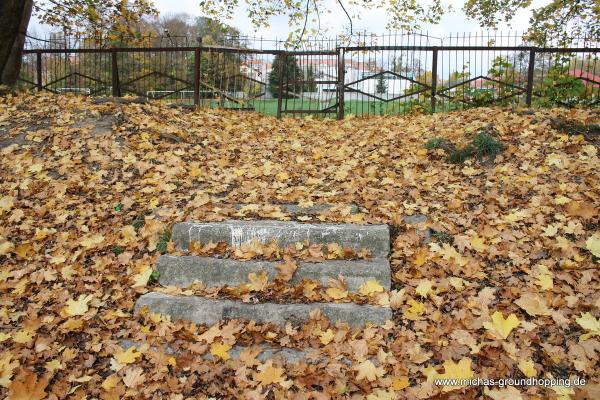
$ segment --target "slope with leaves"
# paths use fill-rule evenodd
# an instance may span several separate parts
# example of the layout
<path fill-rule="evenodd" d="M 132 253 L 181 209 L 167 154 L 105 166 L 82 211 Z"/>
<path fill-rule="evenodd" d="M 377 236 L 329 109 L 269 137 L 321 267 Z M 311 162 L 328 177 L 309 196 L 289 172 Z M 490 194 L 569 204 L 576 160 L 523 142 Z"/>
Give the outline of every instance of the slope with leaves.
<path fill-rule="evenodd" d="M 351 118 L 341 121 L 302 119 L 276 120 L 259 115 L 213 111 L 185 111 L 158 104 L 96 104 L 80 97 L 25 94 L 0 100 L 0 350 L 0 396 L 41 398 L 96 397 L 104 399 L 165 397 L 314 398 L 542 398 L 551 397 L 594 398 L 598 393 L 600 367 L 598 242 L 600 237 L 598 210 L 600 196 L 597 147 L 580 136 L 570 136 L 551 128 L 549 119 L 559 117 L 586 123 L 598 122 L 597 112 L 578 110 L 537 111 L 533 115 L 495 108 L 406 118 Z M 287 219 L 276 203 L 331 203 L 341 205 L 313 220 L 392 224 L 393 228 L 393 291 L 382 294 L 379 287 L 366 287 L 360 295 L 387 296 L 395 318 L 384 326 L 353 330 L 345 326 L 332 326 L 317 312 L 306 325 L 281 327 L 231 321 L 208 327 L 170 321 L 157 314 L 133 315 L 133 302 L 152 285 L 151 272 L 159 253 L 166 250 L 170 225 L 187 218 L 206 221 L 245 217 Z M 444 137 L 459 146 L 467 143 L 474 132 L 493 124 L 506 150 L 491 163 L 473 159 L 458 165 L 447 164 L 441 151 L 422 147 L 429 138 Z M 436 387 L 434 377 L 585 377 L 590 383 L 584 388 L 521 388 Z M 279 359 L 257 360 L 258 345 L 304 349 L 311 346 L 326 356 L 284 367 Z M 262 298 L 266 284 L 241 294 L 246 302 Z M 414 226 L 404 222 L 403 215 L 426 214 L 428 221 Z M 122 338 L 147 343 L 139 348 L 120 348 Z M 249 346 L 238 357 L 230 356 L 234 345 Z M 360 214 L 351 214 L 345 205 L 355 203 L 362 208 Z M 332 302 L 344 289 L 338 285 L 330 288 Z M 427 227 L 434 233 L 428 244 L 421 233 Z M 312 297 L 305 284 L 298 296 Z M 234 203 L 254 204 L 236 211 Z"/>

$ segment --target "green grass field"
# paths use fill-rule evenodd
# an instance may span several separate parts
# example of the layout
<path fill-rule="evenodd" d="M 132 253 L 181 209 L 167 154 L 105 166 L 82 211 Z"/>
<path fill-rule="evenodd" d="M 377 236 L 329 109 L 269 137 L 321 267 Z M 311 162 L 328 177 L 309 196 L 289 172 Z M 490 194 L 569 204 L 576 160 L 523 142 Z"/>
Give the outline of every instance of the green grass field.
<path fill-rule="evenodd" d="M 406 107 L 405 103 L 392 102 L 388 103 L 376 101 L 347 100 L 345 103 L 345 115 L 386 115 L 403 114 Z M 287 110 L 320 110 L 328 107 L 334 104 L 334 101 L 326 102 L 322 102 L 303 100 L 288 100 L 287 105 Z M 273 116 L 277 116 L 277 99 L 259 100 L 250 101 L 246 103 L 246 107 L 253 107 L 254 111 Z M 213 108 L 219 108 L 220 105 L 218 101 L 211 100 L 209 101 L 203 101 L 201 105 Z M 240 105 L 230 101 L 225 101 L 223 105 L 226 108 L 240 108 Z M 336 110 L 327 116 L 334 117 L 337 112 Z M 294 114 L 282 112 L 283 116 Z M 285 109 L 285 99 L 281 108 Z"/>

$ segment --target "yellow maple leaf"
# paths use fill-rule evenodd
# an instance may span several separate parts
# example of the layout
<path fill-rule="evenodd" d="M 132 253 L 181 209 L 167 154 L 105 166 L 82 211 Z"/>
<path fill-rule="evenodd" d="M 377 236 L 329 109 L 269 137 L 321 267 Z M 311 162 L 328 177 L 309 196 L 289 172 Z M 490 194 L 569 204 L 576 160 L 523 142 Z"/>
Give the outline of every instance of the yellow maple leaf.
<path fill-rule="evenodd" d="M 520 322 L 515 314 L 511 314 L 505 319 L 503 315 L 500 311 L 495 311 L 491 317 L 491 322 L 487 321 L 482 324 L 491 334 L 497 338 L 502 339 L 507 339 L 513 329 L 519 326 Z"/>
<path fill-rule="evenodd" d="M 416 288 L 415 291 L 419 296 L 423 297 L 427 297 L 432 288 L 432 282 L 426 279 L 422 279 L 419 283 Z"/>
<path fill-rule="evenodd" d="M 118 374 L 113 374 L 109 376 L 102 382 L 101 386 L 105 391 L 109 391 L 116 387 L 116 386 L 119 382 L 121 379 Z"/>
<path fill-rule="evenodd" d="M 484 394 L 488 397 L 493 400 L 523 400 L 523 397 L 520 392 L 516 387 L 512 386 L 507 386 L 506 388 L 496 389 L 489 389 L 488 387 L 484 387 Z"/>
<path fill-rule="evenodd" d="M 347 297 L 348 295 L 348 291 L 342 289 L 336 288 L 327 288 L 326 292 L 328 296 L 335 300 L 339 300 Z"/>
<path fill-rule="evenodd" d="M 283 381 L 283 374 L 284 370 L 281 368 L 273 367 L 271 359 L 266 362 L 266 363 L 258 367 L 259 371 L 256 375 L 256 379 L 263 385 L 277 384 L 281 384 Z"/>
<path fill-rule="evenodd" d="M 20 344 L 26 344 L 30 342 L 36 334 L 35 331 L 33 331 L 28 329 L 24 329 L 14 333 L 12 337 L 13 341 Z"/>
<path fill-rule="evenodd" d="M 279 181 L 282 182 L 286 181 L 289 179 L 289 175 L 288 173 L 284 171 L 285 172 L 281 172 L 277 174 L 276 174 L 275 178 Z"/>
<path fill-rule="evenodd" d="M 89 249 L 96 246 L 104 241 L 104 236 L 100 234 L 90 236 L 86 237 L 81 240 L 80 241 L 80 245 L 85 248 Z"/>
<path fill-rule="evenodd" d="M 14 197 L 8 196 L 4 196 L 0 198 L 0 215 L 1 215 L 5 212 L 11 210 L 14 204 Z"/>
<path fill-rule="evenodd" d="M 64 365 L 57 359 L 56 359 L 45 363 L 45 367 L 47 371 L 51 372 L 51 373 L 64 368 Z"/>
<path fill-rule="evenodd" d="M 388 389 L 387 391 L 382 389 L 376 389 L 370 394 L 366 397 L 366 400 L 395 400 L 397 397 L 393 389 Z"/>
<path fill-rule="evenodd" d="M 579 341 L 584 341 L 594 336 L 600 336 L 600 320 L 595 318 L 588 312 L 580 314 L 582 315 L 576 319 L 576 322 L 584 329 L 588 332 L 580 336 Z"/>
<path fill-rule="evenodd" d="M 590 251 L 592 255 L 598 258 L 600 258 L 600 235 L 599 233 L 595 233 L 595 234 L 591 236 L 587 239 L 585 243 L 586 245 L 586 249 Z"/>
<path fill-rule="evenodd" d="M 406 376 L 402 376 L 398 377 L 393 377 L 392 379 L 392 383 L 391 387 L 392 389 L 397 391 L 402 390 L 408 387 L 409 387 L 410 383 L 409 382 L 409 378 Z"/>
<path fill-rule="evenodd" d="M 549 237 L 554 237 L 558 232 L 558 227 L 554 225 L 548 225 L 548 226 L 544 228 L 544 233 L 543 231 L 542 236 Z"/>
<path fill-rule="evenodd" d="M 384 288 L 375 280 L 369 280 L 364 283 L 363 283 L 359 289 L 359 293 L 363 294 L 361 295 L 369 296 L 375 293 L 379 293 L 384 291 Z"/>
<path fill-rule="evenodd" d="M 8 241 L 0 241 L 0 255 L 6 255 L 13 251 L 15 247 L 13 243 Z"/>
<path fill-rule="evenodd" d="M 137 233 L 134 226 L 132 225 L 128 225 L 124 227 L 123 227 L 121 231 L 121 235 L 123 239 L 125 244 L 126 244 L 136 239 L 137 235 Z"/>
<path fill-rule="evenodd" d="M 130 364 L 136 362 L 136 360 L 142 356 L 142 353 L 138 351 L 135 346 L 131 346 L 125 351 L 121 348 L 115 353 L 114 357 L 119 364 Z"/>
<path fill-rule="evenodd" d="M 415 267 L 419 267 L 425 264 L 426 261 L 429 253 L 428 248 L 424 247 L 421 247 L 415 254 L 414 258 L 413 263 Z"/>
<path fill-rule="evenodd" d="M 471 238 L 470 243 L 472 248 L 478 252 L 484 252 L 489 247 L 485 245 L 485 239 L 482 237 L 478 237 L 480 236 L 476 235 Z"/>
<path fill-rule="evenodd" d="M 370 382 L 374 381 L 380 377 L 381 377 L 386 373 L 382 367 L 377 368 L 370 360 L 366 360 L 353 367 L 354 370 L 358 371 L 357 380 L 367 380 Z"/>
<path fill-rule="evenodd" d="M 404 313 L 404 318 L 410 320 L 419 320 L 424 313 L 425 311 L 425 307 L 423 303 L 418 302 L 413 299 L 411 299 L 406 302 L 406 304 L 410 306 Z"/>
<path fill-rule="evenodd" d="M 140 273 L 137 274 L 133 276 L 134 283 L 132 286 L 133 288 L 140 287 L 145 287 L 147 284 L 151 275 L 152 275 L 153 271 L 152 267 L 148 266 L 145 266 Z"/>
<path fill-rule="evenodd" d="M 6 351 L 3 356 L 0 357 L 0 386 L 2 387 L 9 388 L 13 374 L 13 370 L 19 366 L 20 364 L 18 360 L 11 361 L 12 359 L 12 355 L 10 352 Z"/>
<path fill-rule="evenodd" d="M 211 350 L 210 350 L 212 355 L 218 357 L 224 361 L 230 359 L 230 357 L 229 353 L 228 353 L 232 346 L 226 343 L 220 342 L 216 342 L 211 345 Z"/>
<path fill-rule="evenodd" d="M 311 282 L 306 280 L 303 286 L 303 296 L 309 298 L 310 298 L 315 294 L 315 290 L 317 286 L 317 283 Z"/>
<path fill-rule="evenodd" d="M 553 277 L 547 274 L 542 274 L 538 276 L 536 281 L 535 282 L 541 289 L 545 290 L 549 290 L 553 288 Z"/>
<path fill-rule="evenodd" d="M 546 164 L 550 166 L 555 166 L 559 168 L 563 168 L 563 161 L 560 155 L 555 153 L 550 153 L 546 158 Z"/>
<path fill-rule="evenodd" d="M 457 364 L 451 359 L 444 361 L 443 365 L 444 369 L 444 373 L 434 375 L 435 378 L 440 379 L 454 379 L 458 380 L 465 379 L 469 379 L 473 378 L 474 374 L 471 367 L 472 361 L 468 357 L 463 357 Z M 449 391 L 457 389 L 465 386 L 463 385 L 455 386 L 451 385 L 443 386 L 443 391 Z"/>
<path fill-rule="evenodd" d="M 394 290 L 390 291 L 389 304 L 392 309 L 399 309 L 402 305 L 404 301 L 405 290 L 404 288 L 400 290 Z"/>
<path fill-rule="evenodd" d="M 320 340 L 323 345 L 327 345 L 328 344 L 333 340 L 334 336 L 332 329 L 328 329 L 327 331 L 323 332 L 318 336 L 320 336 Z"/>
<path fill-rule="evenodd" d="M 88 311 L 88 307 L 87 303 L 93 298 L 91 295 L 80 295 L 77 300 L 69 299 L 66 303 L 62 310 L 65 315 L 70 316 L 79 316 L 83 315 Z"/>
<path fill-rule="evenodd" d="M 531 359 L 521 359 L 518 364 L 518 367 L 523 374 L 527 377 L 533 377 L 537 375 L 537 371 L 535 370 L 534 363 Z"/>
<path fill-rule="evenodd" d="M 268 275 L 264 270 L 259 276 L 255 273 L 251 273 L 247 276 L 250 282 L 247 286 L 250 291 L 255 291 L 259 292 L 265 290 L 268 284 Z"/>

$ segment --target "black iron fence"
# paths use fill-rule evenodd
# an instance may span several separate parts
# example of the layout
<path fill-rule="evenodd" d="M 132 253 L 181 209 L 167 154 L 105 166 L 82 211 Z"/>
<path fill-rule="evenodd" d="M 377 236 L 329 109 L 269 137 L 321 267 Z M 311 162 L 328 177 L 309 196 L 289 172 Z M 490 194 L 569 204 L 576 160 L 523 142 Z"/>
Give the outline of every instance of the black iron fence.
<path fill-rule="evenodd" d="M 284 42 L 256 41 L 239 39 L 217 45 L 171 40 L 168 46 L 140 47 L 107 47 L 107 43 L 87 42 L 66 46 L 54 43 L 36 48 L 32 45 L 24 51 L 20 83 L 23 88 L 58 93 L 73 93 L 90 96 L 129 96 L 215 108 L 252 110 L 276 116 L 319 115 L 342 118 L 346 115 L 381 115 L 445 111 L 485 105 L 566 106 L 598 106 L 600 99 L 599 43 L 587 40 L 575 40 L 567 46 L 530 46 L 517 35 L 467 35 L 438 38 L 421 34 L 388 35 L 376 37 L 364 34 L 342 41 L 314 41 L 295 49 L 286 48 Z"/>

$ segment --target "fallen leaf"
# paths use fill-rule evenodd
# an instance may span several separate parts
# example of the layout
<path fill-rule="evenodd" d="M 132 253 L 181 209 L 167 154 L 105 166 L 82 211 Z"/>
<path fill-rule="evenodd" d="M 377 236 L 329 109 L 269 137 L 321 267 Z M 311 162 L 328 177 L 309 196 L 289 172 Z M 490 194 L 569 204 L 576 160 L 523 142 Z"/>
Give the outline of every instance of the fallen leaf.
<path fill-rule="evenodd" d="M 91 301 L 93 297 L 90 295 L 85 295 L 81 294 L 76 301 L 72 299 L 67 300 L 66 304 L 63 308 L 63 313 L 68 316 L 81 316 L 88 312 L 88 305 L 89 301 Z"/>
<path fill-rule="evenodd" d="M 484 394 L 493 400 L 523 400 L 523 397 L 518 389 L 513 386 L 507 386 L 506 388 L 494 389 L 489 389 L 488 387 L 484 387 Z"/>
<path fill-rule="evenodd" d="M 7 388 L 10 386 L 11 381 L 13 374 L 13 370 L 19 366 L 20 364 L 18 360 L 12 360 L 12 354 L 7 351 L 0 359 L 0 386 Z"/>
<path fill-rule="evenodd" d="M 143 354 L 137 350 L 135 346 L 130 346 L 125 352 L 121 348 L 115 353 L 114 357 L 119 363 L 124 365 L 133 363 L 137 361 Z"/>
<path fill-rule="evenodd" d="M 546 315 L 550 315 L 550 311 L 547 306 L 545 300 L 537 294 L 530 293 L 526 293 L 514 302 L 531 316 Z"/>
<path fill-rule="evenodd" d="M 426 280 L 421 280 L 415 290 L 415 291 L 419 296 L 423 297 L 427 297 L 427 296 L 431 290 L 432 286 L 432 282 L 428 280 L 424 279 Z"/>
<path fill-rule="evenodd" d="M 335 300 L 345 299 L 348 295 L 348 291 L 337 288 L 327 288 L 326 292 L 328 296 Z"/>
<path fill-rule="evenodd" d="M 11 391 L 9 398 L 11 400 L 42 400 L 48 395 L 45 391 L 48 384 L 48 379 L 44 377 L 38 380 L 37 374 L 28 372 L 25 373 L 16 378 L 12 383 L 10 387 Z"/>
<path fill-rule="evenodd" d="M 220 342 L 216 342 L 211 345 L 211 346 L 210 350 L 212 355 L 218 357 L 223 360 L 227 360 L 230 359 L 229 350 L 230 350 L 232 346 L 226 343 Z"/>
<path fill-rule="evenodd" d="M 264 385 L 277 384 L 281 384 L 283 381 L 283 374 L 284 370 L 281 368 L 273 367 L 271 359 L 266 362 L 266 363 L 258 367 L 259 372 L 255 375 L 260 384 Z"/>
<path fill-rule="evenodd" d="M 496 310 L 491 317 L 491 322 L 485 321 L 483 325 L 492 335 L 499 339 L 507 339 L 513 329 L 519 326 L 520 322 L 515 314 L 511 314 L 505 319 L 502 313 Z"/>
<path fill-rule="evenodd" d="M 586 249 L 590 251 L 592 255 L 598 258 L 600 258 L 600 235 L 599 233 L 595 233 L 595 234 L 589 237 L 586 241 Z"/>
<path fill-rule="evenodd" d="M 521 359 L 518 364 L 518 367 L 523 374 L 528 378 L 532 377 L 537 376 L 537 372 L 535 368 L 534 363 L 531 359 Z"/>
<path fill-rule="evenodd" d="M 386 373 L 381 367 L 377 368 L 370 360 L 365 360 L 352 368 L 358 372 L 356 379 L 359 380 L 368 380 L 370 383 L 381 377 Z"/>
<path fill-rule="evenodd" d="M 360 293 L 365 296 L 369 296 L 375 293 L 380 293 L 384 291 L 384 288 L 375 280 L 369 280 L 364 283 L 363 283 L 359 289 L 359 293 Z"/>

